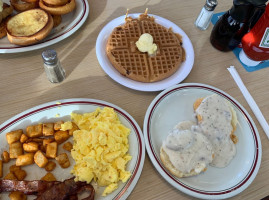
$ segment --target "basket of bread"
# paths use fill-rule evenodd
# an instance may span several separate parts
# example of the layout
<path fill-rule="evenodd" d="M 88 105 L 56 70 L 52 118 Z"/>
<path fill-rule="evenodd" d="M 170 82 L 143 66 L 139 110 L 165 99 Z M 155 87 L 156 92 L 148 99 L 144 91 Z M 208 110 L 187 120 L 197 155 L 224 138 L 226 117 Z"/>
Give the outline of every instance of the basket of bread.
<path fill-rule="evenodd" d="M 62 16 L 71 12 L 76 8 L 76 0 L 10 0 L 10 5 L 4 3 L 0 0 L 0 38 L 7 36 L 9 42 L 16 45 L 25 46 L 31 45 L 39 42 L 48 36 L 54 28 L 61 24 Z"/>

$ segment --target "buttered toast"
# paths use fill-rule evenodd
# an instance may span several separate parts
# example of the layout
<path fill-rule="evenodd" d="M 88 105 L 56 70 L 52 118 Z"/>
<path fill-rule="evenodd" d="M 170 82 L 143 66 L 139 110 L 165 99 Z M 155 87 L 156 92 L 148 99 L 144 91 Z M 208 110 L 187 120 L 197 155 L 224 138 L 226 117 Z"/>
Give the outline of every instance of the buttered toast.
<path fill-rule="evenodd" d="M 33 44 L 38 42 L 45 38 L 51 31 L 53 27 L 53 20 L 51 15 L 47 12 L 41 9 L 31 9 L 18 14 L 12 17 L 8 20 L 6 30 L 7 28 L 7 35 L 8 39 L 11 43 L 24 46 L 27 45 Z"/>

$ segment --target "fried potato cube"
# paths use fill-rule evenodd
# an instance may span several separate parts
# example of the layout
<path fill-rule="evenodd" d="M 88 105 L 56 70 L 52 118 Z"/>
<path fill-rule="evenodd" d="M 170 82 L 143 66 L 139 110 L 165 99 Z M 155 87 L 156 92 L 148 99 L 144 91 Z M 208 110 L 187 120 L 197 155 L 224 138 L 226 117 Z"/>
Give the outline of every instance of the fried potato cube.
<path fill-rule="evenodd" d="M 49 172 L 45 175 L 45 176 L 41 178 L 41 180 L 46 181 L 57 181 L 57 180 L 53 174 Z"/>
<path fill-rule="evenodd" d="M 6 151 L 4 151 L 1 156 L 2 158 L 3 163 L 8 163 L 10 159 L 9 153 Z"/>
<path fill-rule="evenodd" d="M 43 143 L 43 140 L 45 139 L 41 138 L 31 138 L 31 141 L 34 142 L 39 143 Z"/>
<path fill-rule="evenodd" d="M 67 151 L 71 152 L 72 147 L 73 149 L 73 144 L 70 142 L 68 142 L 63 145 L 63 149 L 67 150 Z"/>
<path fill-rule="evenodd" d="M 72 129 L 68 130 L 70 136 L 72 136 L 74 131 L 79 130 L 79 128 L 73 121 L 72 124 Z"/>
<path fill-rule="evenodd" d="M 47 144 L 48 144 L 55 141 L 55 139 L 53 138 L 47 138 L 43 140 L 43 146 L 45 146 L 46 148 Z"/>
<path fill-rule="evenodd" d="M 62 168 L 68 168 L 70 166 L 70 162 L 68 157 L 66 153 L 63 153 L 59 155 L 55 158 L 59 164 Z"/>
<path fill-rule="evenodd" d="M 40 137 L 43 136 L 42 129 L 43 128 L 42 124 L 39 124 L 35 125 L 31 125 L 26 128 L 26 133 L 28 137 L 32 138 L 36 137 Z"/>
<path fill-rule="evenodd" d="M 54 135 L 55 141 L 58 143 L 56 144 L 61 144 L 66 141 L 69 137 L 69 133 L 66 131 L 58 131 L 57 132 L 56 131 Z"/>
<path fill-rule="evenodd" d="M 46 157 L 42 152 L 42 150 L 41 152 L 40 150 L 36 152 L 34 156 L 34 161 L 40 168 L 44 168 L 47 164 L 48 163 L 48 159 Z"/>
<path fill-rule="evenodd" d="M 56 166 L 56 163 L 52 161 L 49 161 L 45 167 L 45 170 L 48 171 L 49 171 L 49 172 L 54 170 Z"/>
<path fill-rule="evenodd" d="M 57 152 L 58 147 L 56 142 L 52 142 L 52 143 L 47 144 L 46 151 L 46 157 L 51 158 L 56 158 Z"/>
<path fill-rule="evenodd" d="M 24 179 L 27 175 L 26 171 L 21 169 L 14 171 L 14 174 L 19 181 L 24 180 Z"/>
<path fill-rule="evenodd" d="M 39 144 L 39 150 L 40 150 L 45 153 L 46 153 L 46 148 L 43 144 Z"/>
<path fill-rule="evenodd" d="M 47 138 L 43 140 L 43 144 L 42 145 L 41 144 L 39 148 L 42 152 L 46 153 L 46 148 L 48 144 L 53 142 L 56 140 L 53 138 Z"/>
<path fill-rule="evenodd" d="M 3 162 L 4 161 L 0 160 L 0 178 L 2 178 L 3 174 Z"/>
<path fill-rule="evenodd" d="M 10 200 L 26 200 L 27 198 L 27 197 L 23 192 L 15 191 L 13 193 L 12 191 L 9 195 Z"/>
<path fill-rule="evenodd" d="M 9 167 L 10 172 L 13 173 L 18 170 L 21 170 L 21 167 L 19 166 L 13 165 Z"/>
<path fill-rule="evenodd" d="M 34 163 L 34 154 L 32 153 L 26 153 L 28 154 L 24 154 L 17 157 L 16 162 L 16 166 L 22 166 L 29 165 Z"/>
<path fill-rule="evenodd" d="M 4 178 L 4 180 L 17 180 L 16 176 L 11 172 L 7 174 Z"/>
<path fill-rule="evenodd" d="M 54 134 L 54 123 L 44 123 L 43 126 L 43 135 L 46 136 L 53 136 Z"/>
<path fill-rule="evenodd" d="M 20 140 L 22 133 L 23 135 L 23 130 L 21 129 L 13 131 L 7 133 L 6 135 L 6 139 L 9 145 L 10 144 L 11 144 Z"/>
<path fill-rule="evenodd" d="M 55 123 L 54 124 L 54 130 L 58 131 L 59 130 L 61 129 L 61 124 L 65 123 L 63 121 L 59 121 Z"/>
<path fill-rule="evenodd" d="M 21 143 L 23 143 L 27 141 L 28 139 L 28 137 L 24 134 L 22 134 L 20 140 Z"/>
<path fill-rule="evenodd" d="M 9 152 L 11 160 L 12 158 L 16 158 L 21 155 L 23 154 L 23 150 L 22 145 L 19 141 L 16 142 L 9 145 Z"/>
<path fill-rule="evenodd" d="M 29 153 L 33 153 L 38 151 L 39 150 L 39 146 L 38 143 L 34 142 L 27 142 L 29 143 L 24 143 L 23 146 L 24 151 Z"/>

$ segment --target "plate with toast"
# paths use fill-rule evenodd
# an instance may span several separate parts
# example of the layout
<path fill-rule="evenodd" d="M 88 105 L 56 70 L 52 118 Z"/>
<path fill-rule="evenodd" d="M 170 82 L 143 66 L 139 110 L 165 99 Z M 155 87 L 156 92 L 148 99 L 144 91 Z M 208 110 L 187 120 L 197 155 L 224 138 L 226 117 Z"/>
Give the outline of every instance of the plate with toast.
<path fill-rule="evenodd" d="M 164 179 L 174 187 L 179 190 L 193 197 L 204 199 L 223 199 L 230 198 L 238 194 L 244 190 L 252 183 L 258 172 L 261 163 L 262 149 L 259 133 L 252 118 L 241 104 L 228 94 L 221 90 L 212 86 L 196 83 L 186 83 L 173 86 L 163 91 L 153 100 L 148 109 L 145 116 L 143 129 L 146 147 L 149 156 L 154 166 Z M 224 151 L 225 147 L 222 148 L 222 155 L 217 152 L 218 147 L 214 146 L 214 141 L 221 145 L 226 139 L 229 140 L 228 145 L 228 151 Z M 187 164 L 183 166 L 178 165 L 172 155 L 180 155 L 180 159 Z M 207 132 L 203 127 L 203 121 L 208 123 L 208 127 L 213 127 L 216 131 Z M 213 145 L 212 146 L 206 143 L 198 143 L 197 136 L 202 137 Z M 224 137 L 223 127 L 231 127 L 228 130 L 229 136 Z M 220 156 L 228 156 L 228 162 L 224 164 L 223 159 L 218 160 Z M 176 141 L 179 135 L 182 139 L 185 133 L 185 140 Z M 215 135 L 216 140 L 212 140 L 212 135 L 220 133 L 223 135 Z M 228 121 L 222 120 L 221 124 L 217 123 L 218 119 L 228 119 Z M 208 158 L 204 153 L 206 150 L 210 152 Z M 207 161 L 209 156 L 209 161 L 206 165 L 204 161 Z M 206 117 L 206 112 L 211 114 Z M 213 96 L 215 100 L 215 105 L 213 102 Z M 225 101 L 226 107 L 222 105 Z M 198 164 L 194 162 L 195 157 Z M 210 122 L 210 118 L 215 120 Z M 181 144 L 181 146 L 176 146 L 176 144 Z M 209 108 L 213 109 L 211 113 Z M 206 108 L 201 112 L 202 108 Z M 166 138 L 170 137 L 170 141 Z M 189 125 L 191 121 L 192 126 Z M 211 151 L 213 154 L 211 158 Z"/>
<path fill-rule="evenodd" d="M 105 72 L 115 81 L 122 85 L 135 90 L 146 91 L 159 91 L 183 81 L 188 75 L 193 67 L 194 59 L 194 52 L 192 44 L 190 40 L 184 31 L 174 23 L 166 19 L 156 15 L 148 15 L 146 9 L 145 13 L 126 14 L 125 16 L 121 16 L 109 22 L 101 31 L 98 36 L 96 43 L 96 54 L 100 65 Z M 141 52 L 136 45 L 138 40 L 145 34 L 151 34 L 153 41 L 157 46 L 157 51 L 151 55 L 145 52 Z"/>
<path fill-rule="evenodd" d="M 26 10 L 30 13 L 27 15 L 21 13 L 17 14 L 15 7 L 11 16 L 15 15 L 14 19 L 12 24 L 12 20 L 7 20 L 7 28 L 9 39 L 7 37 L 3 37 L 0 41 L 0 53 L 16 53 L 30 51 L 46 47 L 56 43 L 63 40 L 71 35 L 81 27 L 86 20 L 88 16 L 89 12 L 89 3 L 85 0 L 73 0 L 63 6 L 56 7 L 46 7 L 42 8 L 43 10 L 48 9 L 48 10 L 53 9 L 49 13 L 53 12 L 57 13 L 49 15 L 48 19 L 43 28 L 41 22 L 37 22 L 35 23 L 39 31 L 35 34 L 33 28 L 25 28 L 28 30 L 18 29 L 21 25 L 17 23 L 26 20 L 19 20 L 24 18 L 30 21 L 38 20 L 38 17 L 33 17 L 34 9 Z M 9 4 L 15 3 L 15 5 L 23 6 L 31 4 L 26 2 L 19 4 L 19 1 L 15 0 L 11 3 L 5 0 L 2 2 Z M 58 25 L 52 28 L 49 22 L 53 18 L 54 25 Z M 42 13 L 41 19 L 46 18 L 45 14 Z M 49 31 L 44 31 L 48 26 L 49 25 Z M 75 9 L 70 12 L 68 12 L 68 9 Z M 58 12 L 64 13 L 60 15 L 57 15 Z M 41 9 L 39 7 L 35 7 L 35 9 Z M 28 35 L 24 37 L 24 33 Z M 47 14 L 50 11 L 46 10 Z M 40 42 L 36 42 L 33 41 L 36 40 Z M 17 10 L 22 7 L 18 7 Z M 61 7 L 62 10 L 58 10 Z M 29 24 L 29 27 L 33 26 Z M 27 27 L 25 24 L 23 27 Z M 22 39 L 26 37 L 26 40 Z"/>

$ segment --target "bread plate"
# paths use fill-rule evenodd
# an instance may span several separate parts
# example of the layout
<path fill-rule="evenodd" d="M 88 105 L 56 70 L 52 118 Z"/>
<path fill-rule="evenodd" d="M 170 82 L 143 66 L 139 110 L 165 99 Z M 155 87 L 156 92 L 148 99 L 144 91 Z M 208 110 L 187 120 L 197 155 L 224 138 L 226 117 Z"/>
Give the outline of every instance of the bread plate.
<path fill-rule="evenodd" d="M 153 164 L 157 170 L 166 181 L 179 190 L 189 195 L 203 199 L 225 199 L 237 195 L 248 187 L 257 175 L 261 163 L 262 147 L 258 131 L 251 117 L 239 102 L 223 91 L 217 88 L 208 85 L 195 83 L 187 83 L 173 86 L 160 93 L 151 103 L 145 115 L 143 132 L 144 132 L 145 143 L 148 154 Z M 205 172 L 196 176 L 185 178 L 178 178 L 174 176 L 165 168 L 160 159 L 160 149 L 163 140 L 167 137 L 168 133 L 178 122 L 186 120 L 195 120 L 193 105 L 196 99 L 207 96 L 212 94 L 216 94 L 220 95 L 228 101 L 234 109 L 237 115 L 238 123 L 235 133 L 239 140 L 236 145 L 237 151 L 236 155 L 229 165 L 224 168 L 217 168 L 209 166 Z"/>
<path fill-rule="evenodd" d="M 111 21 L 106 25 L 103 28 L 99 34 L 96 43 L 96 53 L 99 63 L 102 68 L 112 79 L 120 84 L 132 89 L 142 91 L 159 91 L 167 88 L 171 86 L 179 83 L 185 79 L 188 75 L 193 67 L 194 59 L 194 52 L 192 44 L 188 36 L 182 29 L 172 22 L 166 19 L 159 16 L 153 15 L 149 15 L 155 17 L 155 22 L 167 28 L 172 28 L 173 32 L 178 33 L 182 36 L 183 43 L 183 47 L 186 53 L 186 60 L 181 65 L 177 71 L 171 76 L 163 80 L 155 82 L 150 83 L 146 83 L 132 80 L 120 74 L 113 66 L 109 60 L 106 54 L 106 44 L 109 37 L 111 33 L 114 28 L 125 23 L 125 15 L 117 18 Z M 127 15 L 133 18 L 137 18 L 142 13 L 137 13 L 133 14 Z"/>
<path fill-rule="evenodd" d="M 86 20 L 88 16 L 89 12 L 89 5 L 87 0 L 76 0 L 76 6 L 75 10 L 70 13 L 67 14 L 62 16 L 62 21 L 60 25 L 52 30 L 50 34 L 43 40 L 39 43 L 27 46 L 20 46 L 12 44 L 8 41 L 7 37 L 1 39 L 0 42 L 0 53 L 14 53 L 25 52 L 34 50 L 46 47 L 61 41 L 71 35 L 81 27 Z M 10 2 L 6 0 L 2 1 L 10 4 Z"/>
<path fill-rule="evenodd" d="M 8 149 L 8 145 L 6 141 L 6 133 L 12 130 L 21 129 L 25 130 L 26 126 L 33 124 L 37 124 L 40 122 L 55 122 L 61 120 L 66 121 L 70 120 L 70 113 L 73 112 L 79 113 L 92 112 L 98 107 L 109 107 L 114 108 L 122 124 L 129 128 L 131 132 L 129 136 L 129 153 L 133 158 L 127 163 L 127 168 L 132 174 L 128 181 L 123 184 L 120 180 L 118 189 L 104 197 L 101 195 L 105 187 L 99 187 L 95 184 L 92 185 L 96 188 L 95 199 L 100 200 L 122 200 L 127 198 L 135 186 L 140 176 L 143 167 L 145 155 L 145 148 L 143 134 L 137 122 L 125 111 L 117 106 L 107 102 L 93 99 L 66 99 L 64 100 L 58 100 L 40 105 L 27 110 L 13 117 L 0 125 L 0 152 Z M 35 165 L 29 165 L 22 168 L 28 172 L 28 174 L 25 180 L 38 180 L 46 174 L 45 170 Z M 68 157 L 72 166 L 63 170 L 57 163 L 57 167 L 52 172 L 59 182 L 72 177 L 70 173 L 72 167 L 75 163 L 71 156 Z M 4 177 L 9 170 L 10 165 L 14 164 L 14 160 L 4 165 L 3 171 Z M 8 199 L 8 194 L 6 193 L 1 195 L 3 199 Z M 61 153 L 62 147 L 59 147 L 58 153 Z M 34 199 L 35 196 L 29 196 L 29 199 Z"/>

